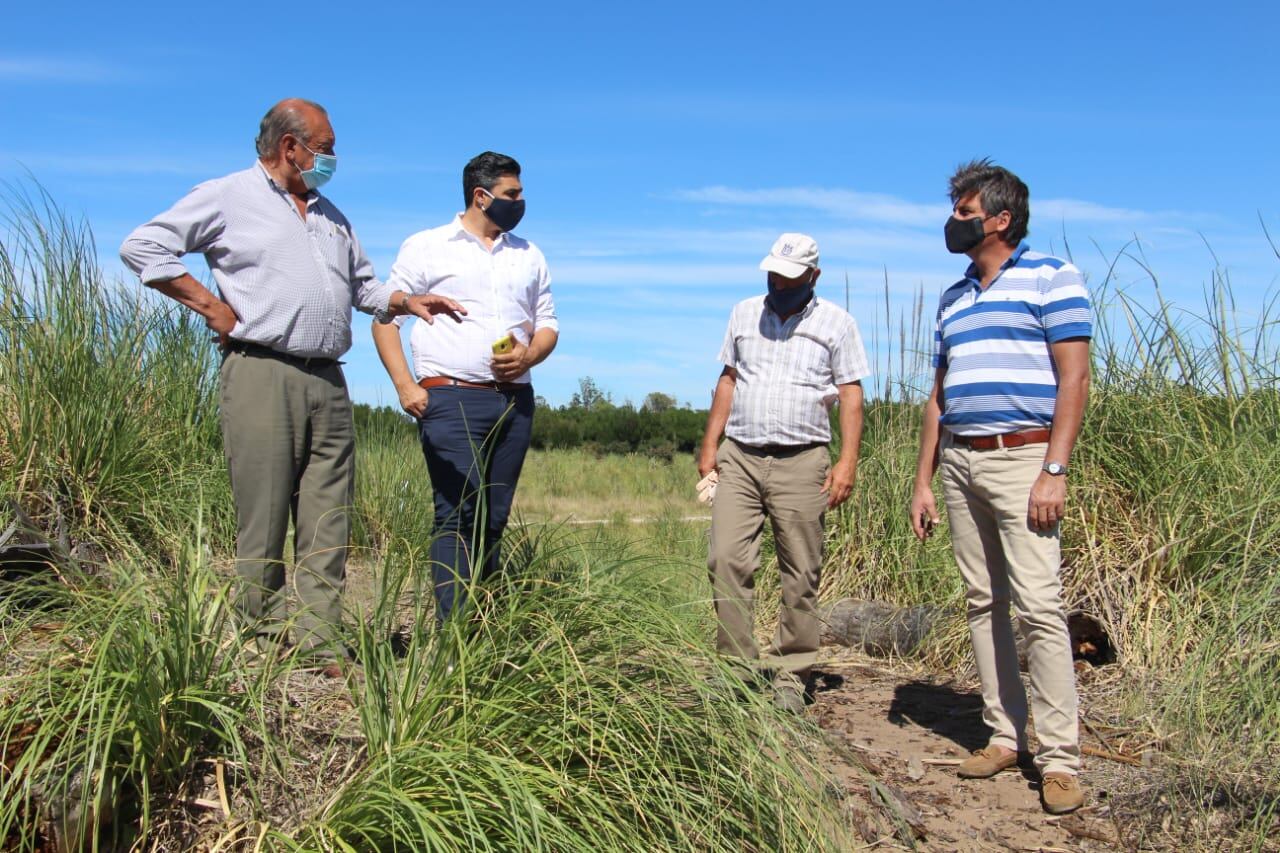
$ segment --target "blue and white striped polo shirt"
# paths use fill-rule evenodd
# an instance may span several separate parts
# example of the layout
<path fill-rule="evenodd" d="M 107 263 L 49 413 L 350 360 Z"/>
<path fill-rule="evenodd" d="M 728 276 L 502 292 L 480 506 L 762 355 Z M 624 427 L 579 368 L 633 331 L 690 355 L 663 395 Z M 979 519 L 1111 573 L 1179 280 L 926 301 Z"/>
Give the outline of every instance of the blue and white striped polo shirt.
<path fill-rule="evenodd" d="M 945 368 L 941 425 L 956 435 L 978 436 L 1051 426 L 1058 380 L 1051 357 L 1050 345 L 1068 338 L 1091 338 L 1092 319 L 1088 290 L 1079 269 L 1062 259 L 1031 251 L 1023 241 L 985 291 L 981 287 L 976 269 L 971 264 L 964 279 L 949 287 L 941 297 L 936 321 L 933 366 Z"/>

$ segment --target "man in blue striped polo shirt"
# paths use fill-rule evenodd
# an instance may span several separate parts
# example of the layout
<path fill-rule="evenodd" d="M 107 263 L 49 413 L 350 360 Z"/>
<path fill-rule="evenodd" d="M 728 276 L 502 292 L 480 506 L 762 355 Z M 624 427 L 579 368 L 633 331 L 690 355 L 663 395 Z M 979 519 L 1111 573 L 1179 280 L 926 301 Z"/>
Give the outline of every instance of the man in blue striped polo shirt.
<path fill-rule="evenodd" d="M 1060 815 L 1083 804 L 1073 662 L 1062 597 L 1059 525 L 1064 510 L 1068 461 L 1080 427 L 1087 394 L 1092 323 L 1088 293 L 1081 273 L 1069 262 L 1030 250 L 1025 241 L 1029 216 L 1028 188 L 1017 176 L 985 159 L 961 166 L 949 181 L 953 212 L 944 229 L 948 250 L 972 259 L 964 278 L 943 292 L 937 315 L 934 352 L 935 382 L 925 405 L 911 519 L 917 537 L 926 538 L 939 519 L 932 489 L 933 474 L 940 468 L 955 556 L 966 585 L 967 615 L 984 702 L 984 720 L 992 730 L 990 741 L 957 768 L 962 778 L 986 778 L 1015 765 L 1027 742 L 1028 700 L 1022 684 L 1009 608 L 1011 602 L 1026 642 L 1032 692 L 1030 704 L 1039 745 L 1035 761 L 1042 775 L 1041 798 L 1045 810 Z"/>

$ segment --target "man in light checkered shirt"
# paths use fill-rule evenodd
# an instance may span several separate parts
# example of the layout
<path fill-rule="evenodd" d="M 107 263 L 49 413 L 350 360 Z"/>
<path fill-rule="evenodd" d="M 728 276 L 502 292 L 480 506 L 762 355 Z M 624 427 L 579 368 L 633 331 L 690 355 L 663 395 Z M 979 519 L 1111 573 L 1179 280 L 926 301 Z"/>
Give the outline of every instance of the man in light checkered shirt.
<path fill-rule="evenodd" d="M 715 392 L 698 462 L 699 476 L 717 475 L 708 563 L 718 620 L 717 650 L 754 668 L 762 661 L 753 633 L 754 576 L 760 561 L 760 539 L 766 517 L 770 520 L 776 546 L 783 598 L 776 632 L 762 662 L 773 681 L 775 706 L 797 714 L 805 708 L 805 685 L 818 648 L 817 597 L 823 553 L 823 513 L 846 501 L 854 485 L 862 427 L 863 381 L 870 371 L 856 322 L 848 313 L 813 293 L 820 274 L 818 248 L 810 236 L 788 232 L 780 237 L 759 267 L 767 273 L 768 293 L 747 299 L 734 306 L 720 356 L 723 367 Z M 828 402 L 838 399 L 841 440 L 838 460 L 832 466 L 828 448 L 831 432 Z"/>
<path fill-rule="evenodd" d="M 409 313 L 426 320 L 443 311 L 458 321 L 465 310 L 454 301 L 437 295 L 412 295 L 378 281 L 349 221 L 319 189 L 336 170 L 335 133 L 323 106 L 292 97 L 273 106 L 263 118 L 256 142 L 257 159 L 250 168 L 200 184 L 166 211 L 133 231 L 121 246 L 121 259 L 149 286 L 202 315 L 222 349 L 220 413 L 237 520 L 237 569 L 241 582 L 236 604 L 245 630 L 264 652 L 287 650 L 290 626 L 297 641 L 296 655 L 311 659 L 323 677 L 341 677 L 346 654 L 341 629 L 341 592 L 344 582 L 355 471 L 352 409 L 339 359 L 350 348 L 352 308 L 384 318 Z M 292 620 L 287 612 L 284 551 L 290 519 L 294 522 L 294 588 L 301 608 Z M 217 288 L 216 295 L 193 277 L 181 258 L 192 253 L 204 254 Z"/>

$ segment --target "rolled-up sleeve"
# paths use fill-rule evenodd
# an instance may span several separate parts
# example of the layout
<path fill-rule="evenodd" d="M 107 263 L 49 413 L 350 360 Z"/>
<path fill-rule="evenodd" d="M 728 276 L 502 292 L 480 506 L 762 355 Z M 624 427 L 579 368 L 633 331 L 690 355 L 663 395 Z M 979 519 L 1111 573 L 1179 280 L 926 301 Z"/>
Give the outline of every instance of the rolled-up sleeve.
<path fill-rule="evenodd" d="M 225 226 L 218 197 L 219 193 L 215 183 L 200 184 L 168 210 L 134 230 L 123 242 L 120 249 L 120 258 L 148 286 L 178 278 L 189 272 L 180 257 L 190 252 L 204 253 L 214 247 Z"/>
<path fill-rule="evenodd" d="M 552 295 L 550 273 L 544 258 L 539 258 L 539 266 L 536 286 L 537 292 L 534 325 L 535 331 L 542 329 L 550 329 L 558 333 L 559 327 Z"/>
<path fill-rule="evenodd" d="M 422 295 L 429 292 L 426 254 L 418 251 L 415 235 L 404 241 L 391 268 L 387 282 L 390 292 L 401 291 L 414 295 Z M 413 315 L 402 314 L 392 318 L 390 322 L 401 328 Z"/>
<path fill-rule="evenodd" d="M 373 265 L 365 253 L 353 229 L 350 233 L 350 281 L 352 289 L 352 301 L 356 308 L 366 313 L 382 313 L 388 309 L 390 298 L 395 289 L 391 285 L 376 278 Z"/>

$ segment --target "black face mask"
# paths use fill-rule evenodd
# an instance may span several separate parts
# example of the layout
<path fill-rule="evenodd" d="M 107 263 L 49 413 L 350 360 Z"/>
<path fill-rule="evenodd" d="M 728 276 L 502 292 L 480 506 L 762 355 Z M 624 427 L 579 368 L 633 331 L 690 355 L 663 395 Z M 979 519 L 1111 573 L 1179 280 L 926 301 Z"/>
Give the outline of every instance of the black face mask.
<path fill-rule="evenodd" d="M 484 210 L 485 215 L 503 232 L 508 232 L 514 229 L 520 222 L 525 212 L 525 199 L 513 200 L 494 196 L 490 194 L 491 202 Z"/>
<path fill-rule="evenodd" d="M 980 244 L 987 235 L 984 230 L 984 223 L 988 217 L 975 217 L 967 219 L 959 219 L 953 215 L 947 221 L 944 227 L 944 233 L 946 248 L 952 253 L 958 254 L 967 252 Z"/>
<path fill-rule="evenodd" d="M 795 288 L 779 289 L 769 283 L 766 304 L 780 317 L 790 315 L 798 311 L 808 302 L 814 291 L 814 286 L 812 280 L 808 283 Z"/>

